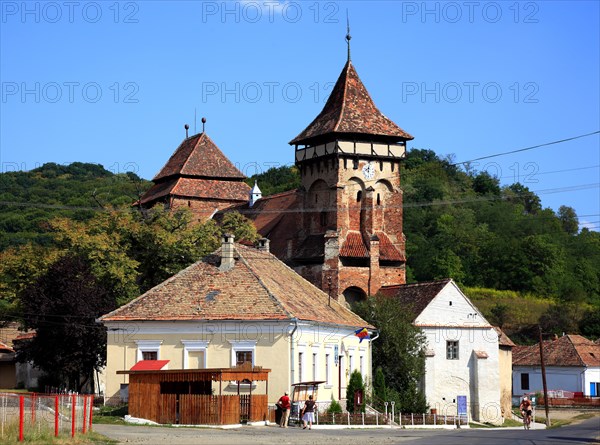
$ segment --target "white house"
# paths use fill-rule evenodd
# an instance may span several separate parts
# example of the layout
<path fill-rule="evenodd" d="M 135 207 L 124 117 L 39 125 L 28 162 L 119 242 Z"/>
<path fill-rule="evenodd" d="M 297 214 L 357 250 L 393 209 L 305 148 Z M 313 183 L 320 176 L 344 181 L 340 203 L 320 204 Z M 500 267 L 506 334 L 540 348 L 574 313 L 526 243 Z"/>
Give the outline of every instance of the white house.
<path fill-rule="evenodd" d="M 600 396 L 600 344 L 591 341 L 582 336 L 570 334 L 542 342 L 546 374 L 547 386 L 549 391 L 565 391 L 582 393 L 587 396 Z M 516 346 L 513 351 L 513 397 L 519 397 L 526 393 L 539 392 L 543 390 L 541 371 L 540 349 L 538 344 L 531 346 Z"/>
<path fill-rule="evenodd" d="M 497 332 L 450 278 L 438 281 L 397 286 L 388 286 L 382 292 L 386 295 L 398 297 L 401 301 L 414 315 L 414 324 L 421 328 L 427 339 L 425 373 L 423 388 L 428 404 L 440 414 L 455 415 L 459 408 L 459 399 L 466 397 L 467 413 L 473 420 L 498 424 L 502 422 L 500 365 L 499 360 L 499 337 Z"/>

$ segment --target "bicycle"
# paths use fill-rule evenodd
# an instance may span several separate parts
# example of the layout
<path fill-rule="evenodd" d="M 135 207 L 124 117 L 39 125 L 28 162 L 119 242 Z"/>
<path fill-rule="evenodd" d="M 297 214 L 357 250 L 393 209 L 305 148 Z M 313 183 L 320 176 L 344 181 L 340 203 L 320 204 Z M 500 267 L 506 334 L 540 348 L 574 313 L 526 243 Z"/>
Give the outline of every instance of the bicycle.
<path fill-rule="evenodd" d="M 531 419 L 531 411 L 527 411 L 523 410 L 522 412 L 523 418 L 524 429 L 528 430 L 530 429 Z"/>

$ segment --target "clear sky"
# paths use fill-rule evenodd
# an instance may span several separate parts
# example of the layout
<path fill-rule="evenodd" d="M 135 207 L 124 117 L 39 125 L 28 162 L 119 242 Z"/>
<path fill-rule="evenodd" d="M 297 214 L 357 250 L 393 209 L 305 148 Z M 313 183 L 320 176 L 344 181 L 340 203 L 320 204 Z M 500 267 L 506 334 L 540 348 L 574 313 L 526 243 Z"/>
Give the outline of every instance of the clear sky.
<path fill-rule="evenodd" d="M 201 117 L 207 117 L 206 132 L 246 175 L 293 162 L 293 148 L 286 143 L 304 129 L 320 111 L 346 60 L 346 10 L 350 16 L 352 61 L 379 109 L 415 138 L 407 147 L 425 148 L 463 161 L 600 131 L 600 1 L 483 2 L 359 1 L 254 1 L 232 2 L 210 1 L 79 1 L 29 2 L 1 0 L 0 42 L 0 159 L 2 171 L 29 170 L 47 162 L 68 163 L 75 161 L 99 163 L 113 172 L 134 171 L 143 178 L 152 179 L 185 136 L 184 123 L 201 132 Z M 519 181 L 539 194 L 545 207 L 573 206 L 582 225 L 600 229 L 600 139 L 599 134 L 514 154 L 477 161 L 472 166 L 500 177 L 503 185 Z"/>

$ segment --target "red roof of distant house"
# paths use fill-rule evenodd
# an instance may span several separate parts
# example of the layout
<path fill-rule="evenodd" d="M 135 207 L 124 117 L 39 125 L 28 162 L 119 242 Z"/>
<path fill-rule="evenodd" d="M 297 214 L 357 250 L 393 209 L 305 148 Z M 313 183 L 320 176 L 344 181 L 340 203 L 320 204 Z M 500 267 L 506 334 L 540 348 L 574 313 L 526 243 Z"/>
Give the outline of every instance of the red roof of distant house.
<path fill-rule="evenodd" d="M 170 360 L 144 360 L 137 362 L 134 366 L 129 369 L 132 371 L 149 371 L 160 370 L 168 364 Z"/>
<path fill-rule="evenodd" d="M 544 361 L 546 366 L 600 367 L 600 346 L 582 336 L 578 335 L 568 334 L 555 339 L 543 341 L 543 345 Z M 539 344 L 531 346 L 517 346 L 513 348 L 513 366 L 537 366 L 541 365 Z"/>
<path fill-rule="evenodd" d="M 291 145 L 310 144 L 318 142 L 326 135 L 335 135 L 344 136 L 353 135 L 356 139 L 363 135 L 370 139 L 377 137 L 388 142 L 397 142 L 403 140 L 412 140 L 413 136 L 407 133 L 379 111 L 350 61 L 348 61 L 344 67 L 322 111 L 308 126 L 308 127 L 290 142 Z"/>
<path fill-rule="evenodd" d="M 14 349 L 13 349 L 6 344 L 0 341 L 0 353 L 11 353 L 15 352 Z"/>

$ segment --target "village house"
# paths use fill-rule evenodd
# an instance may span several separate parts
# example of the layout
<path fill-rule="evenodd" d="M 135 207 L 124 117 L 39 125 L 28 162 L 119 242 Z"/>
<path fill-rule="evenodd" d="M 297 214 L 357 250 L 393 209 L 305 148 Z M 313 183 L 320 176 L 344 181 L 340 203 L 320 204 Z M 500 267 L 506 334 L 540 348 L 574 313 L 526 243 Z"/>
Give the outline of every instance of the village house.
<path fill-rule="evenodd" d="M 361 341 L 354 332 L 366 327 L 372 334 L 374 328 L 337 301 L 301 277 L 268 251 L 269 241 L 264 239 L 258 249 L 234 243 L 232 236 L 226 236 L 220 249 L 178 273 L 129 303 L 99 318 L 108 329 L 107 364 L 104 373 L 107 397 L 115 402 L 125 395 L 130 375 L 116 373 L 129 370 L 140 361 L 153 361 L 157 366 L 153 370 L 181 370 L 237 368 L 247 366 L 269 369 L 268 391 L 264 382 L 238 385 L 235 381 L 227 382 L 220 389 L 224 395 L 260 391 L 268 393 L 268 402 L 273 403 L 296 382 L 323 381 L 319 393 L 319 402 L 330 402 L 332 397 L 337 400 L 344 398 L 348 380 L 352 370 L 359 370 L 367 381 L 371 376 L 371 341 Z"/>
<path fill-rule="evenodd" d="M 466 396 L 467 413 L 473 420 L 498 424 L 510 414 L 510 405 L 501 402 L 501 395 L 506 392 L 510 393 L 510 381 L 500 376 L 506 373 L 506 363 L 500 364 L 499 334 L 450 278 L 431 282 L 386 287 L 381 292 L 386 296 L 398 298 L 414 318 L 413 324 L 422 330 L 426 338 L 426 349 L 425 376 L 422 386 L 428 405 L 439 414 L 455 415 L 459 409 L 458 404 L 458 396 Z M 502 342 L 508 343 L 507 336 Z"/>
<path fill-rule="evenodd" d="M 588 396 L 600 396 L 600 345 L 580 335 L 569 334 L 543 341 L 543 351 L 546 374 L 547 388 L 553 392 L 555 396 L 559 396 L 561 390 Z M 543 388 L 542 381 L 539 343 L 531 346 L 516 346 L 513 350 L 513 395 L 516 400 L 526 394 L 541 392 Z"/>

